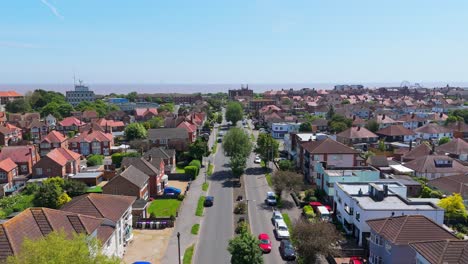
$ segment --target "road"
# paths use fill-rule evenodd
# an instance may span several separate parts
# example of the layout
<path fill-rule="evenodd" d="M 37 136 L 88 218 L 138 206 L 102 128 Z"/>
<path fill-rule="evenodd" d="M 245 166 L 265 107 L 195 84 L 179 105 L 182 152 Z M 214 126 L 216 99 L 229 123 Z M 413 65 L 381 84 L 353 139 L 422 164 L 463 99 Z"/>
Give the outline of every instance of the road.
<path fill-rule="evenodd" d="M 215 166 L 214 172 L 209 179 L 210 188 L 208 192 L 210 196 L 214 196 L 214 206 L 205 209 L 204 218 L 200 229 L 199 240 L 196 246 L 196 250 L 193 263 L 198 264 L 215 263 L 219 264 L 230 263 L 230 255 L 227 250 L 228 242 L 234 235 L 233 200 L 233 191 L 230 179 L 230 171 L 228 167 L 228 163 L 229 159 L 224 155 L 221 143 L 217 143 L 217 151 L 212 162 Z"/>

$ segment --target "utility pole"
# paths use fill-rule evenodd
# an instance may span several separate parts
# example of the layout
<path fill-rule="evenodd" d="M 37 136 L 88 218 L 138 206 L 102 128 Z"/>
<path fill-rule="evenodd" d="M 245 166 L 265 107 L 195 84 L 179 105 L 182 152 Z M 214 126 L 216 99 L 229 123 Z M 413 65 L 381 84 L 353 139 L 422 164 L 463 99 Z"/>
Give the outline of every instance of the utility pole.
<path fill-rule="evenodd" d="M 181 260 L 180 247 L 180 232 L 177 232 L 178 246 L 178 261 L 179 259 L 178 263 L 181 264 Z"/>

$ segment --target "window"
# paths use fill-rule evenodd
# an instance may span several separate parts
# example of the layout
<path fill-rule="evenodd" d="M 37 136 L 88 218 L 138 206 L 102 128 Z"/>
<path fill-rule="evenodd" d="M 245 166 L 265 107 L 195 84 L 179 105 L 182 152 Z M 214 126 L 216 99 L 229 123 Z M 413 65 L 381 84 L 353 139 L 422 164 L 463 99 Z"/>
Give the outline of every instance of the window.
<path fill-rule="evenodd" d="M 42 175 L 43 173 L 42 172 L 42 168 L 36 168 L 36 174 L 38 175 Z"/>
<path fill-rule="evenodd" d="M 160 139 L 160 144 L 164 144 L 162 145 L 167 144 L 167 139 Z"/>
<path fill-rule="evenodd" d="M 21 169 L 20 167 L 21 171 L 22 172 L 27 172 L 28 170 L 28 166 L 26 165 L 21 165 Z"/>
<path fill-rule="evenodd" d="M 4 180 L 7 179 L 7 174 L 4 172 L 0 172 L 0 180 Z"/>
<path fill-rule="evenodd" d="M 357 221 L 360 221 L 360 213 L 358 212 L 357 211 L 355 216 Z"/>

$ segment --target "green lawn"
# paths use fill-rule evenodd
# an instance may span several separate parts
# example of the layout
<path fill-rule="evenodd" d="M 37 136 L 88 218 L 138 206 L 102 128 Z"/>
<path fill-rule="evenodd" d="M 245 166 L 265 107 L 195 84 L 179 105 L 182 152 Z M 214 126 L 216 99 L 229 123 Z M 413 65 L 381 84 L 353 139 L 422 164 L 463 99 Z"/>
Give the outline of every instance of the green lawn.
<path fill-rule="evenodd" d="M 203 216 L 204 205 L 205 197 L 206 196 L 200 196 L 200 198 L 199 198 L 195 214 L 197 216 Z"/>
<path fill-rule="evenodd" d="M 193 244 L 188 248 L 186 249 L 183 257 L 183 264 L 190 264 L 192 263 L 192 259 L 194 251 L 195 244 Z"/>
<path fill-rule="evenodd" d="M 100 186 L 94 186 L 96 187 L 92 187 L 88 188 L 86 192 L 89 193 L 102 193 L 102 187 Z"/>
<path fill-rule="evenodd" d="M 166 217 L 175 216 L 180 204 L 182 202 L 176 199 L 158 199 L 153 201 L 152 201 L 148 209 L 148 213 L 151 214 L 149 215 L 154 214 L 158 217 Z"/>
<path fill-rule="evenodd" d="M 177 165 L 176 168 L 176 173 L 183 174 L 185 173 L 185 170 L 183 166 Z"/>
<path fill-rule="evenodd" d="M 197 235 L 199 231 L 200 225 L 198 224 L 194 224 L 192 227 L 191 232 L 193 235 Z"/>
<path fill-rule="evenodd" d="M 202 185 L 202 189 L 203 191 L 207 191 L 209 186 L 209 184 L 207 183 L 203 183 Z"/>
<path fill-rule="evenodd" d="M 285 223 L 290 231 L 291 229 L 292 231 L 292 225 L 289 215 L 287 213 L 283 213 L 282 215 Z"/>
<path fill-rule="evenodd" d="M 265 178 L 266 176 L 266 180 L 267 182 L 270 187 L 272 186 L 271 174 L 270 173 L 266 173 Z"/>

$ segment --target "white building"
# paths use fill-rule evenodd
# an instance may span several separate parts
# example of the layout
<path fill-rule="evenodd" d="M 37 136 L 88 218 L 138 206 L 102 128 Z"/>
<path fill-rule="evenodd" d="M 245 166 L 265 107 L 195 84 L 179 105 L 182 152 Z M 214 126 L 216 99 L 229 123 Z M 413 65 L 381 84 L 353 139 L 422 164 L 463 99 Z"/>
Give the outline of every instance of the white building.
<path fill-rule="evenodd" d="M 271 133 L 273 138 L 278 139 L 283 139 L 286 133 L 287 134 L 293 132 L 298 132 L 300 127 L 301 123 L 272 123 L 271 128 Z"/>
<path fill-rule="evenodd" d="M 370 235 L 370 228 L 366 222 L 367 220 L 394 216 L 409 215 L 424 215 L 442 226 L 444 218 L 444 210 L 429 200 L 415 199 L 408 200 L 406 196 L 407 191 L 406 186 L 398 182 L 377 181 L 375 182 L 341 183 L 335 183 L 334 186 L 335 191 L 334 210 L 338 219 L 343 225 L 346 232 L 355 236 L 357 241 L 360 246 L 367 244 L 367 239 Z"/>
<path fill-rule="evenodd" d="M 416 132 L 418 138 L 425 140 L 439 140 L 444 137 L 447 137 L 452 138 L 453 136 L 453 131 L 445 127 L 439 125 L 435 123 L 430 123 L 421 127 L 414 129 L 414 132 Z"/>
<path fill-rule="evenodd" d="M 55 127 L 57 123 L 57 119 L 51 114 L 50 114 L 45 118 L 45 122 L 48 127 Z"/>
<path fill-rule="evenodd" d="M 66 91 L 66 96 L 67 102 L 71 104 L 72 106 L 76 106 L 81 102 L 94 102 L 95 100 L 95 96 L 94 91 L 89 90 L 89 87 L 82 84 L 82 80 L 78 85 L 75 85 L 75 90 L 73 91 Z"/>

